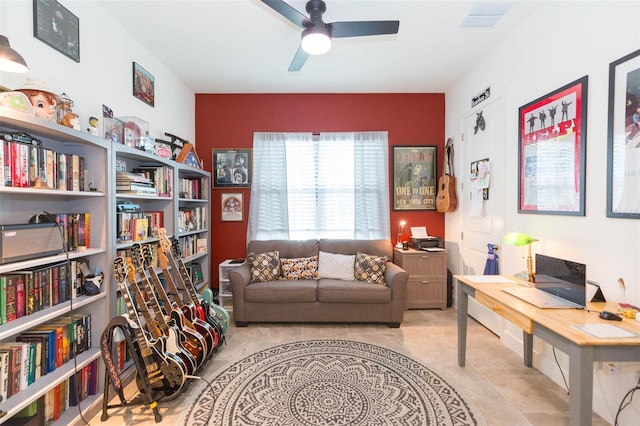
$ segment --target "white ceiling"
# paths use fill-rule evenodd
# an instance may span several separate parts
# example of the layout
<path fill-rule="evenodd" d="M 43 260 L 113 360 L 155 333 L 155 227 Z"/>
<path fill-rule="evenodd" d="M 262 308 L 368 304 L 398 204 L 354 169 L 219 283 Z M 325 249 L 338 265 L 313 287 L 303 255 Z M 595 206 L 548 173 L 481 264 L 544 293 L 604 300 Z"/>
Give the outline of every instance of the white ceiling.
<path fill-rule="evenodd" d="M 326 0 L 327 10 L 323 17 L 324 22 L 369 20 L 400 20 L 398 35 L 390 35 L 334 39 L 332 49 L 326 55 L 310 57 L 299 72 L 287 72 L 299 44 L 301 30 L 259 0 L 202 0 L 196 1 L 98 0 L 107 12 L 196 93 L 442 93 L 534 11 L 540 5 L 540 1 L 514 0 L 510 9 L 492 28 L 462 28 L 461 24 L 474 5 L 488 1 L 434 0 Z M 289 4 L 305 15 L 306 0 L 288 0 Z"/>

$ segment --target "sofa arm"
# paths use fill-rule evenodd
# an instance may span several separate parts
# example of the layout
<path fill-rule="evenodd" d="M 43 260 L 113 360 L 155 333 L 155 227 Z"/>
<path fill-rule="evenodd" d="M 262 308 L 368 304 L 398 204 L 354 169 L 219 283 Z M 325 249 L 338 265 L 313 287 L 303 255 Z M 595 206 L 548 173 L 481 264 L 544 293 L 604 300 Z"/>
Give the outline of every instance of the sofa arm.
<path fill-rule="evenodd" d="M 232 289 L 233 297 L 233 316 L 235 322 L 243 322 L 245 317 L 245 310 L 244 289 L 250 282 L 251 272 L 249 263 L 246 263 L 232 270 L 228 274 Z"/>
<path fill-rule="evenodd" d="M 399 266 L 391 262 L 387 262 L 385 273 L 385 282 L 387 286 L 391 288 L 392 294 L 392 310 L 390 323 L 400 324 L 402 321 L 405 308 L 406 288 L 409 276 L 408 272 L 407 272 Z"/>

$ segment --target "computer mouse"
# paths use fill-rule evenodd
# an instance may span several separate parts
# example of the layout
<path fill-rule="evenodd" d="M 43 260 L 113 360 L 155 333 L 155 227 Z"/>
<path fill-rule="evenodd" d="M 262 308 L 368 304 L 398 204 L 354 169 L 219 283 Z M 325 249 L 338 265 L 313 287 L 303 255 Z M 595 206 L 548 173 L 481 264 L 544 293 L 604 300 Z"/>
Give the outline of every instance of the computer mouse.
<path fill-rule="evenodd" d="M 614 313 L 607 311 L 602 311 L 599 313 L 599 317 L 603 319 L 608 320 L 621 321 L 622 319 L 621 317 Z"/>

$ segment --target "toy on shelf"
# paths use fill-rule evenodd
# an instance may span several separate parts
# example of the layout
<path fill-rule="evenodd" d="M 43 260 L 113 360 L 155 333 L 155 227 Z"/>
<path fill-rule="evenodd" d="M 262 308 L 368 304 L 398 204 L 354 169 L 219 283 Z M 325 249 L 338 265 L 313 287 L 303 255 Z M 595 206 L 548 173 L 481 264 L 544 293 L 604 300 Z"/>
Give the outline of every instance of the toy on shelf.
<path fill-rule="evenodd" d="M 57 105 L 61 100 L 61 96 L 51 91 L 45 82 L 41 83 L 37 83 L 30 79 L 27 79 L 27 82 L 20 88 L 15 90 L 25 94 L 28 98 L 35 110 L 35 116 L 50 121 L 56 121 Z"/>

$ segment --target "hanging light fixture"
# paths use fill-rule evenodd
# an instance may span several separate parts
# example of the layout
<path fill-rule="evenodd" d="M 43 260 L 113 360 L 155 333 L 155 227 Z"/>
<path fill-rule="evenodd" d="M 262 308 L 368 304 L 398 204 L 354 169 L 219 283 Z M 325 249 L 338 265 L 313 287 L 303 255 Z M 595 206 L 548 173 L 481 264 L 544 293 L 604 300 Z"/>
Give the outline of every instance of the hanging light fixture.
<path fill-rule="evenodd" d="M 312 55 L 320 55 L 329 51 L 331 47 L 331 39 L 328 28 L 316 26 L 310 26 L 302 32 L 302 36 L 301 45 L 304 51 Z"/>
<path fill-rule="evenodd" d="M 21 55 L 13 49 L 11 47 L 8 38 L 0 34 L 0 71 L 4 71 L 16 73 L 25 73 L 29 71 L 29 69 L 25 61 Z"/>

